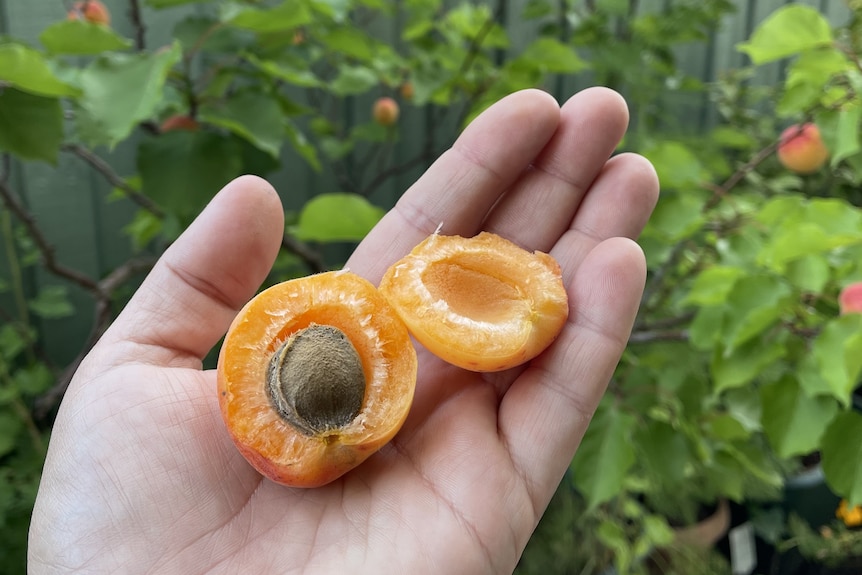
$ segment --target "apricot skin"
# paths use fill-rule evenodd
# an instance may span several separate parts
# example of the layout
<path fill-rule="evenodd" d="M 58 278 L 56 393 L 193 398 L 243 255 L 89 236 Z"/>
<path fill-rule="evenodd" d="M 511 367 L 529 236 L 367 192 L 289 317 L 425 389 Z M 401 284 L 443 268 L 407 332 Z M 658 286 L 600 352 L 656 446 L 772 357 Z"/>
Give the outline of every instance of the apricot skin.
<path fill-rule="evenodd" d="M 378 99 L 375 103 L 372 111 L 374 120 L 379 124 L 385 126 L 392 126 L 397 122 L 400 112 L 398 104 L 394 99 L 387 97 L 383 97 Z"/>
<path fill-rule="evenodd" d="M 261 292 L 242 309 L 232 323 L 220 351 L 217 370 L 219 405 L 228 431 L 238 450 L 255 469 L 275 482 L 296 487 L 317 487 L 331 482 L 361 463 L 395 436 L 407 416 L 414 392 L 417 372 L 416 354 L 406 328 L 382 296 L 371 283 L 348 271 L 322 273 L 278 284 Z M 359 415 L 345 427 L 314 435 L 308 435 L 295 428 L 278 414 L 267 391 L 266 372 L 271 355 L 289 336 L 313 323 L 337 327 L 350 339 L 360 356 L 366 379 L 366 394 Z"/>
<path fill-rule="evenodd" d="M 815 124 L 807 123 L 803 125 L 794 125 L 787 128 L 782 132 L 777 153 L 779 161 L 784 167 L 793 172 L 804 175 L 811 174 L 817 171 L 825 165 L 829 157 L 829 152 L 822 140 L 819 130 Z"/>
<path fill-rule="evenodd" d="M 382 280 L 379 288 L 399 314 L 413 336 L 431 352 L 449 363 L 471 371 L 488 372 L 505 370 L 529 361 L 546 349 L 560 332 L 568 316 L 568 300 L 558 263 L 549 255 L 541 252 L 531 253 L 494 234 L 484 232 L 472 238 L 434 234 L 421 243 L 407 256 L 389 268 Z"/>
<path fill-rule="evenodd" d="M 91 23 L 103 25 L 110 25 L 110 13 L 104 4 L 98 0 L 90 0 L 86 2 L 82 0 L 75 3 L 67 16 L 69 20 L 77 20 L 81 18 Z"/>
<path fill-rule="evenodd" d="M 839 298 L 840 311 L 841 315 L 852 313 L 862 313 L 862 282 L 856 282 L 848 285 L 841 290 Z"/>

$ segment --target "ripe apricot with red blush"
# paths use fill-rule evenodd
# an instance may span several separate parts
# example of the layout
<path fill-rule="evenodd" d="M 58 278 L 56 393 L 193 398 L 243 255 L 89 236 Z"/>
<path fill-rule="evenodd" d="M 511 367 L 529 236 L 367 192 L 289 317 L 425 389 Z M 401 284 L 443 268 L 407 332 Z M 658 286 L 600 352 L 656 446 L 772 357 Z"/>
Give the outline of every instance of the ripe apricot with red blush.
<path fill-rule="evenodd" d="M 550 255 L 540 252 L 530 252 L 495 234 L 484 232 L 471 238 L 433 234 L 388 269 L 378 287 L 400 316 L 413 336 L 430 351 L 451 364 L 473 371 L 499 371 L 525 363 L 545 350 L 559 334 L 568 316 L 568 300 L 559 265 Z"/>
<path fill-rule="evenodd" d="M 218 360 L 218 387 L 221 412 L 230 435 L 240 452 L 259 472 L 278 483 L 300 487 L 314 487 L 329 483 L 364 461 L 397 434 L 407 416 L 413 397 L 417 373 L 416 354 L 405 325 L 373 284 L 346 270 L 317 274 L 278 284 L 261 292 L 240 310 L 225 338 Z"/>

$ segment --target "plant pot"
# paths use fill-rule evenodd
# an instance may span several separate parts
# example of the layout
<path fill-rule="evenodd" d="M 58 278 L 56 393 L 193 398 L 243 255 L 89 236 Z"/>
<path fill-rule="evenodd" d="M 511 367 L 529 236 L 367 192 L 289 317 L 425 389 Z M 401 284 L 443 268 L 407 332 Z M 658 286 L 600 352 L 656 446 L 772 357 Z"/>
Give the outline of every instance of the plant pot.
<path fill-rule="evenodd" d="M 675 543 L 704 549 L 712 547 L 727 534 L 730 527 L 731 519 L 730 507 L 727 500 L 721 500 L 712 514 L 699 522 L 686 527 L 675 529 Z"/>
<path fill-rule="evenodd" d="M 798 515 L 808 523 L 812 528 L 816 529 L 835 520 L 835 512 L 840 502 L 840 498 L 832 492 L 826 483 L 822 467 L 819 462 L 814 465 L 791 477 L 785 481 L 782 507 L 787 514 L 794 513 Z"/>

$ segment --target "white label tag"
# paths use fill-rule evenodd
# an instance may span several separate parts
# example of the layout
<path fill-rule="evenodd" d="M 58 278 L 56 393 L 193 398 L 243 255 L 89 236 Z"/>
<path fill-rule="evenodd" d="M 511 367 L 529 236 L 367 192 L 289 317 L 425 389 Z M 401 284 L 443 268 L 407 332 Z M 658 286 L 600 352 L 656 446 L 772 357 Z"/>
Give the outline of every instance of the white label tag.
<path fill-rule="evenodd" d="M 751 575 L 756 567 L 757 563 L 756 557 L 755 538 L 754 529 L 751 522 L 746 522 L 731 529 L 728 535 L 729 539 L 731 564 L 733 575 Z"/>

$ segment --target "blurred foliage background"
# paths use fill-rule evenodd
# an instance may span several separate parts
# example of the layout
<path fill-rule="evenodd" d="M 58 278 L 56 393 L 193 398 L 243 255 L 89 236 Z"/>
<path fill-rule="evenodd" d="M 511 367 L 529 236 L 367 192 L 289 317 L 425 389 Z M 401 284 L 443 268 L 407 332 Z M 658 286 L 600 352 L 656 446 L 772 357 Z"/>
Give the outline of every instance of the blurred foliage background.
<path fill-rule="evenodd" d="M 852 510 L 862 502 L 862 442 L 847 438 L 862 437 L 862 315 L 841 309 L 839 293 L 862 278 L 862 150 L 859 126 L 862 109 L 862 3 L 857 0 L 502 0 L 491 2 L 424 0 L 66 0 L 0 0 L 0 422 L 0 572 L 23 572 L 27 525 L 54 413 L 75 368 L 157 257 L 224 183 L 245 172 L 267 177 L 280 191 L 288 214 L 283 246 L 269 283 L 339 266 L 354 245 L 477 113 L 507 93 L 532 86 L 545 89 L 561 100 L 589 85 L 607 85 L 621 92 L 630 104 L 632 127 L 620 150 L 643 153 L 654 163 L 662 181 L 662 199 L 641 241 L 651 273 L 631 342 L 579 453 L 519 565 L 518 573 L 728 573 L 742 561 L 739 540 L 758 547 L 749 573 L 811 573 L 843 568 L 859 558 L 862 539 Z M 777 157 L 787 127 L 809 160 L 822 147 L 829 154 L 811 171 Z M 808 515 L 791 503 L 799 478 L 812 476 L 824 495 Z M 713 538 L 696 538 L 684 528 L 710 516 L 718 529 Z M 802 138 L 806 124 L 817 126 L 817 138 Z M 387 114 L 374 113 L 380 99 L 390 99 Z"/>

